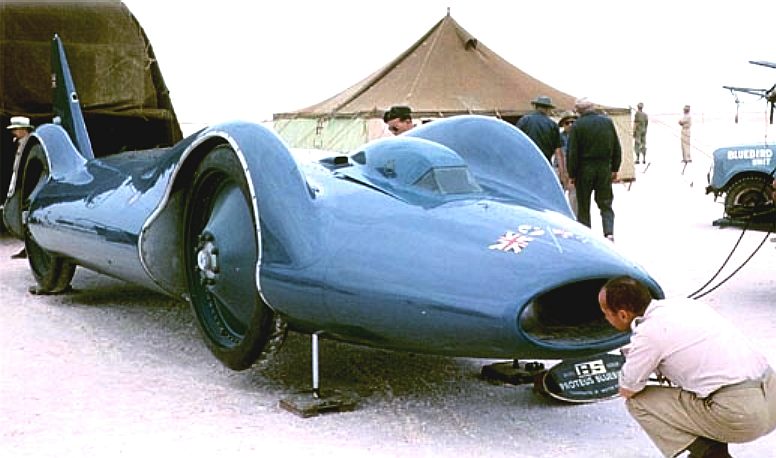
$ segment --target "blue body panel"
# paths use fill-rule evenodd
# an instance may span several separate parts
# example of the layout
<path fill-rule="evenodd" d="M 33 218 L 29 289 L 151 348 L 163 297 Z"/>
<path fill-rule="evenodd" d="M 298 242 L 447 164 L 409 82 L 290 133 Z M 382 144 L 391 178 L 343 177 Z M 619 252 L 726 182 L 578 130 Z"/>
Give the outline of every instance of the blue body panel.
<path fill-rule="evenodd" d="M 185 141 L 173 148 L 124 153 L 82 162 L 60 160 L 61 164 L 51 159 L 52 179 L 38 194 L 31 208 L 32 222 L 30 228 L 37 241 L 52 251 L 77 260 L 78 264 L 99 272 L 159 290 L 158 286 L 143 268 L 139 254 L 140 233 L 152 212 L 158 207 L 168 188 L 173 169 L 189 141 Z M 74 146 L 60 140 L 62 130 L 49 124 L 34 134 L 47 149 L 49 158 L 76 157 L 72 154 L 60 154 Z"/>

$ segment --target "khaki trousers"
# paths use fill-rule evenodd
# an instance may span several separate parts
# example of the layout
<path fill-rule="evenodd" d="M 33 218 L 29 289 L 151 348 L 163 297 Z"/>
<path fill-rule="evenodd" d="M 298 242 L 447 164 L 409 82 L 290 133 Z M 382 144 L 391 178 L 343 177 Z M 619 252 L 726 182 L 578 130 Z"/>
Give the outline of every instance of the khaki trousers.
<path fill-rule="evenodd" d="M 688 132 L 682 131 L 681 137 L 682 160 L 685 162 L 691 161 L 690 140 L 690 134 L 688 130 Z"/>
<path fill-rule="evenodd" d="M 691 392 L 671 387 L 649 386 L 626 402 L 627 409 L 663 454 L 667 457 L 674 457 L 683 451 L 698 437 L 704 437 L 727 443 L 739 443 L 752 441 L 776 429 L 776 377 L 770 369 L 764 379 L 758 382 L 750 381 L 721 388 L 705 398 L 701 398 Z"/>

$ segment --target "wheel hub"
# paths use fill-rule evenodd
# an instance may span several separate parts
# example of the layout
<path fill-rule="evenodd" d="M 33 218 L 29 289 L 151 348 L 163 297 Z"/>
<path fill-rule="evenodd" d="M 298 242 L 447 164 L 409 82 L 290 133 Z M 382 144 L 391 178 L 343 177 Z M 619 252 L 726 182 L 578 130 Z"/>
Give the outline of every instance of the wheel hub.
<path fill-rule="evenodd" d="M 208 285 L 214 284 L 218 277 L 219 269 L 218 248 L 215 239 L 212 234 L 208 232 L 204 232 L 198 237 L 197 254 L 197 270 L 198 268 L 201 283 Z"/>

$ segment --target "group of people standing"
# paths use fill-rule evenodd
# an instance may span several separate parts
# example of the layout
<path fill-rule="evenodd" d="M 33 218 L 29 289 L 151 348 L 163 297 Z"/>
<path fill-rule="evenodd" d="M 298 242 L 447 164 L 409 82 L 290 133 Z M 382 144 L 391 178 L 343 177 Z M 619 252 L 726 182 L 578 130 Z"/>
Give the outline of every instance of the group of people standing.
<path fill-rule="evenodd" d="M 590 210 L 591 198 L 595 200 L 601 214 L 603 233 L 609 240 L 614 240 L 614 220 L 612 183 L 616 181 L 622 158 L 621 145 L 613 121 L 606 115 L 596 110 L 593 103 L 586 99 L 578 99 L 575 104 L 575 113 L 565 113 L 557 125 L 550 117 L 551 110 L 555 108 L 550 98 L 546 96 L 539 96 L 531 102 L 535 110 L 521 117 L 516 124 L 539 148 L 550 162 L 555 164 L 560 182 L 569 194 L 569 201 L 580 223 L 590 227 L 591 221 Z"/>
<path fill-rule="evenodd" d="M 575 112 L 565 112 L 556 126 L 550 117 L 554 106 L 549 96 L 539 96 L 531 101 L 534 111 L 521 117 L 516 124 L 538 147 L 555 168 L 560 182 L 568 196 L 569 203 L 579 222 L 589 227 L 591 223 L 590 210 L 591 196 L 600 210 L 604 236 L 613 241 L 614 237 L 614 220 L 612 183 L 617 180 L 617 176 L 622 160 L 622 149 L 613 121 L 607 115 L 596 110 L 593 104 L 586 99 L 578 99 L 575 104 Z M 644 112 L 644 103 L 638 103 L 633 118 L 633 131 L 635 164 L 646 164 L 646 136 L 650 117 Z M 679 122 L 681 134 L 682 163 L 692 162 L 690 147 L 690 132 L 692 124 L 689 104 L 683 107 L 683 115 Z"/>
<path fill-rule="evenodd" d="M 633 132 L 634 144 L 635 164 L 646 163 L 646 137 L 649 119 L 647 114 L 643 111 L 644 103 L 638 103 L 637 108 L 633 118 Z M 683 113 L 678 122 L 681 128 L 681 142 L 682 162 L 686 164 L 692 162 L 691 149 L 691 136 L 692 118 L 690 114 L 690 105 L 683 106 Z"/>

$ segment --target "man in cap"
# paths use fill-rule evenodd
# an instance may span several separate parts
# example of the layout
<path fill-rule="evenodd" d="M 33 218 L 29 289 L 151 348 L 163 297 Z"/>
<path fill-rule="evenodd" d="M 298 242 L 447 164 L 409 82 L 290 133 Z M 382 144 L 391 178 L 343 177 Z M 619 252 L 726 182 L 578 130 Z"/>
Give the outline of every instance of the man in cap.
<path fill-rule="evenodd" d="M 9 198 L 16 182 L 16 178 L 19 171 L 20 164 L 23 151 L 31 133 L 34 129 L 30 122 L 30 118 L 23 116 L 15 116 L 10 118 L 10 124 L 7 128 L 13 136 L 13 141 L 17 143 L 17 148 L 14 160 L 10 185 L 8 192 Z M 22 250 L 10 257 L 12 258 L 26 258 L 26 252 L 23 247 Z"/>
<path fill-rule="evenodd" d="M 646 158 L 646 136 L 648 124 L 648 116 L 643 110 L 643 103 L 637 103 L 637 110 L 634 115 L 633 122 L 633 128 L 634 148 L 636 156 L 636 163 L 646 163 L 645 156 Z"/>
<path fill-rule="evenodd" d="M 570 181 L 577 189 L 578 221 L 591 228 L 590 206 L 591 196 L 595 192 L 595 201 L 600 211 L 604 236 L 613 241 L 614 212 L 612 208 L 613 198 L 612 182 L 616 180 L 621 161 L 621 147 L 614 124 L 608 116 L 595 111 L 592 103 L 586 99 L 578 99 L 575 105 L 576 110 L 580 115 L 569 135 L 568 156 L 568 170 Z"/>
<path fill-rule="evenodd" d="M 531 101 L 535 109 L 534 111 L 521 117 L 515 125 L 528 136 L 537 146 L 552 165 L 554 156 L 557 165 L 558 176 L 565 189 L 567 183 L 566 162 L 561 149 L 561 139 L 558 126 L 548 117 L 554 107 L 550 97 L 542 95 Z"/>
<path fill-rule="evenodd" d="M 414 127 L 412 119 L 412 112 L 410 107 L 406 106 L 394 106 L 384 113 L 383 120 L 388 126 L 389 131 L 396 135 L 398 135 L 411 129 Z"/>

